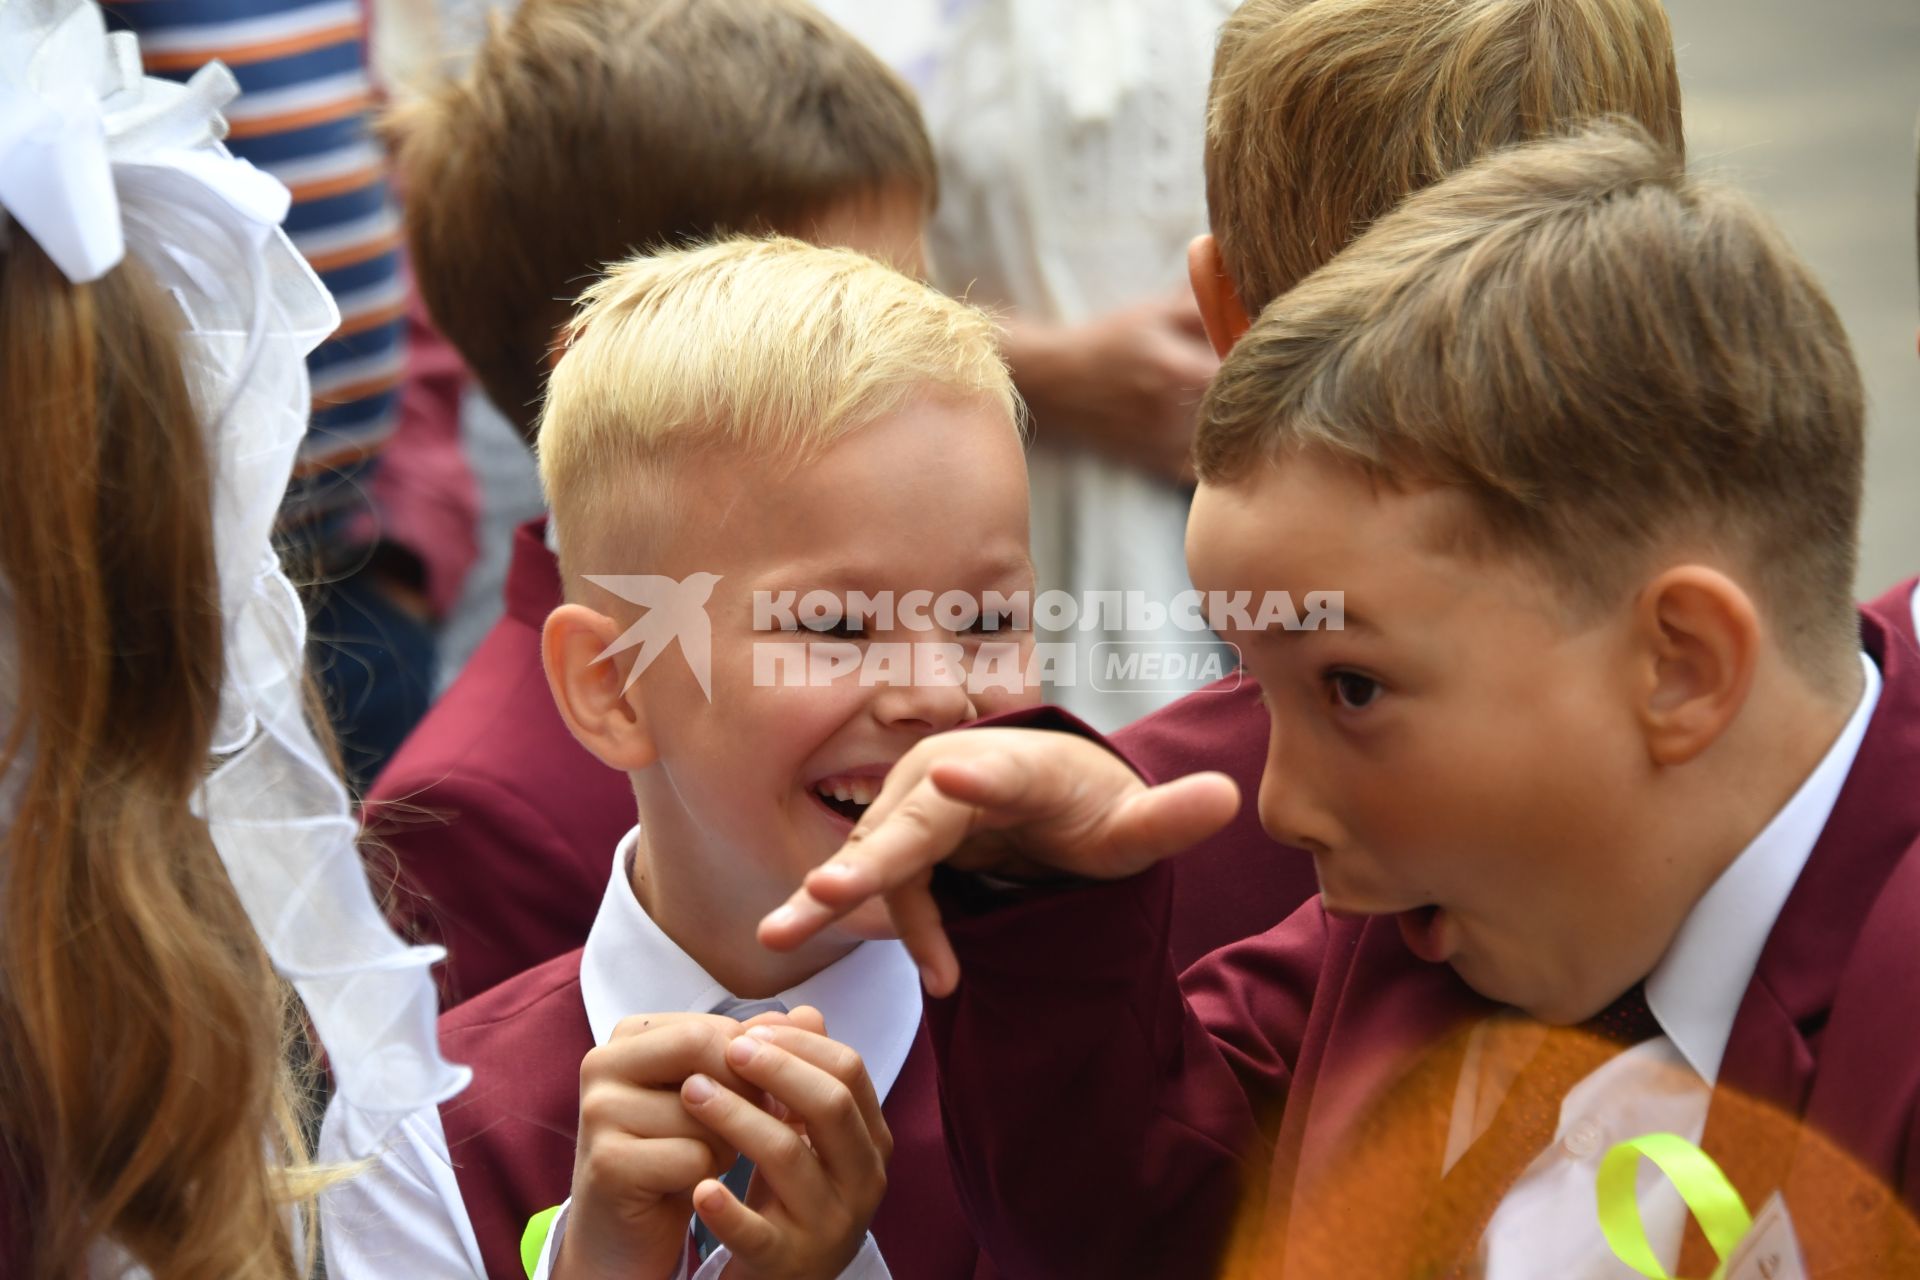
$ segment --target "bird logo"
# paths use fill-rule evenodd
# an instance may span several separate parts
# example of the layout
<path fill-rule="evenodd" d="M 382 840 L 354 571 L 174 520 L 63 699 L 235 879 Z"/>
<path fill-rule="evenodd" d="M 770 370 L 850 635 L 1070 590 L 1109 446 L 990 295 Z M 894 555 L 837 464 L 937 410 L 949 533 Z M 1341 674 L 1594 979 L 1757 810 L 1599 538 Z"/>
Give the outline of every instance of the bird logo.
<path fill-rule="evenodd" d="M 705 607 L 721 575 L 699 572 L 679 580 L 659 575 L 584 575 L 586 579 L 647 611 L 594 659 L 597 663 L 639 645 L 640 650 L 622 690 L 629 689 L 642 672 L 676 640 L 707 700 L 711 703 L 711 623 Z"/>

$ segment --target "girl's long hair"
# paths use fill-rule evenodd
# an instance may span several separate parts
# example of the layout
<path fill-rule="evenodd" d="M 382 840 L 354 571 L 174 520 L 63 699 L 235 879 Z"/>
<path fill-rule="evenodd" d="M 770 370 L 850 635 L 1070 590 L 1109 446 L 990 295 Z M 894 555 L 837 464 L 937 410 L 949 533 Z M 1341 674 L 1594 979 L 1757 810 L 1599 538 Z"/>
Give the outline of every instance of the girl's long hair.
<path fill-rule="evenodd" d="M 13 1186 L 15 1241 L 0 1241 L 0 1265 L 38 1280 L 79 1280 L 96 1246 L 114 1246 L 161 1280 L 298 1275 L 292 1209 L 307 1194 L 305 1157 L 288 1054 L 290 999 L 274 974 L 191 800 L 207 771 L 224 665 L 211 510 L 211 465 L 182 363 L 180 309 L 131 258 L 91 285 L 73 285 L 17 226 L 0 264 L 0 589 L 10 595 L 18 642 L 17 709 L 10 725 L 0 715 L 0 777 L 17 770 L 18 802 L 0 850 L 0 1182 Z"/>

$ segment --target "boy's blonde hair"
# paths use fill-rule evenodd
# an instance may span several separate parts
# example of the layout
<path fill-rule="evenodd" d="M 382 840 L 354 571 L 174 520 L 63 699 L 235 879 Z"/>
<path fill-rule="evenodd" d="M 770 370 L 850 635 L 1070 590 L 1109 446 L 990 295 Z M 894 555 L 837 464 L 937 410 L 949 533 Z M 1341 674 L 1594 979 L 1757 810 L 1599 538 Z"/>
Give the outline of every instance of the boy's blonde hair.
<path fill-rule="evenodd" d="M 913 92 L 870 51 L 803 0 L 524 0 L 508 19 L 495 21 L 467 74 L 398 109 L 385 126 L 395 145 L 412 264 L 427 308 L 502 412 L 524 430 L 532 427 L 554 337 L 580 287 L 608 263 L 635 253 L 737 233 L 802 232 L 807 222 L 844 202 L 901 193 L 931 208 L 938 186 L 932 149 Z"/>
<path fill-rule="evenodd" d="M 567 578 L 592 570 L 591 557 L 630 555 L 637 518 L 639 536 L 692 515 L 673 488 L 674 463 L 720 449 L 741 460 L 782 466 L 804 464 L 851 432 L 926 395 L 986 402 L 1018 431 L 1018 405 L 992 322 L 979 311 L 858 253 L 773 236 L 631 258 L 585 292 L 550 384 L 537 447 L 542 480 L 557 524 Z M 938 459 L 902 458 L 901 466 L 938 466 Z"/>
<path fill-rule="evenodd" d="M 1449 535 L 1467 553 L 1519 551 L 1584 615 L 1619 601 L 1661 546 L 1682 542 L 1719 549 L 1735 559 L 1789 656 L 1816 682 L 1843 680 L 1858 642 L 1852 593 L 1863 470 L 1863 389 L 1844 332 L 1820 286 L 1776 230 L 1741 195 L 1688 178 L 1681 159 L 1626 121 L 1500 153 L 1411 198 L 1331 263 L 1275 302 L 1230 355 L 1203 401 L 1195 451 L 1203 480 L 1226 484 L 1303 447 L 1325 451 L 1394 484 L 1436 484 L 1462 493 L 1475 516 Z"/>
<path fill-rule="evenodd" d="M 1659 0 L 1246 0 L 1222 28 L 1210 89 L 1205 158 L 1210 223 L 1241 300 L 1249 316 L 1317 268 L 1406 196 L 1503 145 L 1566 131 L 1600 115 L 1632 116 L 1676 153 L 1683 148 L 1681 98 L 1670 27 Z"/>

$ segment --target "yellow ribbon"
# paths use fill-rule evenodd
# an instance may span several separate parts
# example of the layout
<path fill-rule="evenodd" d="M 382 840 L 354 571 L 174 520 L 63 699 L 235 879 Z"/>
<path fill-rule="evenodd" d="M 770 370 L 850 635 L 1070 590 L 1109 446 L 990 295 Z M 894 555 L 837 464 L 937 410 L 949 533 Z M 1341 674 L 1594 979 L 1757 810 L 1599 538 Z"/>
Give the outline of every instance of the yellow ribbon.
<path fill-rule="evenodd" d="M 1608 1151 L 1599 1167 L 1596 1191 L 1600 1225 L 1610 1248 L 1623 1263 L 1652 1280 L 1671 1280 L 1646 1239 L 1637 1196 L 1637 1175 L 1640 1158 L 1651 1159 L 1674 1185 L 1721 1261 L 1710 1280 L 1721 1280 L 1728 1258 L 1750 1229 L 1753 1221 L 1739 1193 L 1711 1157 L 1693 1143 L 1670 1133 L 1655 1133 L 1617 1144 Z"/>
<path fill-rule="evenodd" d="M 528 1279 L 532 1280 L 554 1223 L 562 1206 L 554 1206 L 537 1213 L 530 1218 L 524 1231 L 520 1247 L 521 1260 Z"/>

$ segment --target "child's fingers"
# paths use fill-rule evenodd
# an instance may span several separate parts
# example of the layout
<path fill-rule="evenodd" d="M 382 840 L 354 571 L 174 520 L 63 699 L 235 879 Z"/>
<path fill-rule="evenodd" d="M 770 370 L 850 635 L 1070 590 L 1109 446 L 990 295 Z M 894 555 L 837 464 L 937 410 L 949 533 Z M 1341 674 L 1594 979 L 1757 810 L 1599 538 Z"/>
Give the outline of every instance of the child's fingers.
<path fill-rule="evenodd" d="M 774 1029 L 766 1028 L 739 1039 L 730 1048 L 730 1058 L 742 1076 L 782 1102 L 805 1123 L 808 1137 L 834 1184 L 858 1201 L 873 1187 L 883 1184 L 891 1140 L 859 1055 L 844 1045 L 818 1037 L 806 1037 L 810 1054 L 822 1064 L 789 1051 L 771 1038 Z"/>
<path fill-rule="evenodd" d="M 939 997 L 949 995 L 959 985 L 960 965 L 944 927 L 944 922 L 931 889 L 931 871 L 917 881 L 888 892 L 885 900 L 895 932 L 916 964 L 923 985 L 929 994 Z"/>
<path fill-rule="evenodd" d="M 624 1020 L 608 1042 L 592 1051 L 582 1065 L 582 1091 L 594 1080 L 610 1079 L 638 1086 L 677 1089 L 681 1081 L 695 1073 L 706 1073 L 732 1088 L 739 1083 L 726 1062 L 725 1048 L 740 1028 L 732 1019 L 701 1015 L 648 1015 Z"/>
<path fill-rule="evenodd" d="M 819 1035 L 825 1035 L 825 1020 L 820 1011 L 812 1006 L 800 1005 L 785 1015 L 764 1015 L 743 1024 L 743 1031 L 758 1025 L 768 1025 L 789 1027 Z M 757 1101 L 776 1118 L 784 1122 L 794 1122 L 787 1107 L 777 1099 L 763 1095 Z"/>
<path fill-rule="evenodd" d="M 736 1257 L 747 1262 L 753 1262 L 773 1254 L 779 1243 L 779 1231 L 775 1226 L 736 1197 L 718 1179 L 708 1179 L 694 1188 L 692 1200 L 695 1211 L 720 1243 Z"/>
<path fill-rule="evenodd" d="M 1188 775 L 1126 798 L 1110 812 L 1105 829 L 1094 842 L 1101 851 L 1101 866 L 1093 873 L 1105 876 L 1128 876 L 1195 845 L 1230 822 L 1238 810 L 1240 799 L 1237 783 L 1223 773 L 1209 772 Z"/>
<path fill-rule="evenodd" d="M 811 1033 L 797 1026 L 776 1029 L 761 1037 L 834 1076 L 851 1091 L 872 1136 L 884 1160 L 891 1161 L 893 1146 L 890 1130 L 885 1120 L 881 1101 L 860 1055 L 848 1046 L 827 1037 L 823 1026 L 821 1032 Z"/>
<path fill-rule="evenodd" d="M 923 777 L 888 805 L 885 794 L 871 805 L 839 852 L 807 876 L 802 888 L 760 924 L 760 940 L 772 949 L 792 949 L 836 919 L 870 899 L 925 876 L 930 868 L 953 852 L 971 831 L 975 809 L 944 797 Z"/>
<path fill-rule="evenodd" d="M 582 1086 L 578 1127 L 583 1142 L 596 1142 L 604 1135 L 621 1135 L 644 1139 L 689 1139 L 707 1146 L 711 1154 L 713 1172 L 722 1172 L 731 1166 L 736 1155 L 725 1142 L 688 1113 L 677 1090 L 640 1088 L 620 1082 L 598 1081 Z"/>
<path fill-rule="evenodd" d="M 595 1143 L 580 1154 L 589 1186 L 662 1196 L 684 1194 L 714 1174 L 712 1153 L 706 1144 L 689 1138 L 639 1138 L 617 1133 Z"/>
<path fill-rule="evenodd" d="M 940 793 L 963 804 L 984 808 L 1018 810 L 1030 791 L 1034 778 L 1034 771 L 1008 756 L 987 756 L 936 762 L 929 767 L 928 778 Z"/>
<path fill-rule="evenodd" d="M 824 1017 L 820 1010 L 810 1005 L 801 1005 L 792 1010 L 788 1016 L 787 1025 L 818 1035 L 826 1035 L 826 1026 Z"/>
<path fill-rule="evenodd" d="M 690 1113 L 754 1163 L 756 1177 L 763 1176 L 791 1219 L 803 1222 L 822 1221 L 837 1201 L 822 1163 L 800 1133 L 732 1091 L 703 1076 L 693 1076 L 682 1086 L 682 1098 Z"/>
<path fill-rule="evenodd" d="M 791 1015 L 777 1010 L 770 1010 L 759 1014 L 739 1024 L 741 1029 L 745 1029 L 763 1025 L 783 1025 L 791 1021 Z"/>

